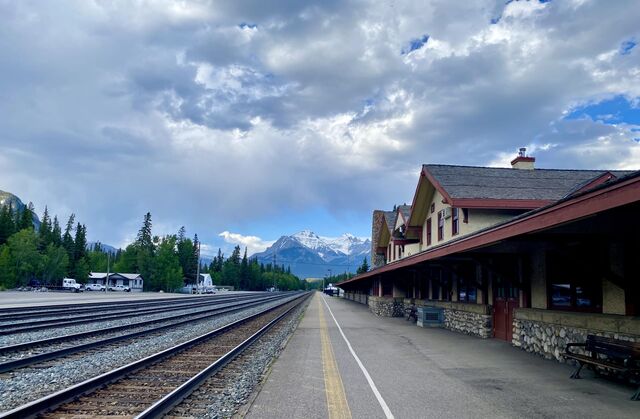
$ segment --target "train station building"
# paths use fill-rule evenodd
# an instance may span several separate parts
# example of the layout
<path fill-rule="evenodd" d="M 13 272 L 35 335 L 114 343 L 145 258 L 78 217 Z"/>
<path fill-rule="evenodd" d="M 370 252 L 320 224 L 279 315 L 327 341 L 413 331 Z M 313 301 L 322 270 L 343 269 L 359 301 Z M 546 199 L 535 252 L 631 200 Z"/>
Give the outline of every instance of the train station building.
<path fill-rule="evenodd" d="M 505 340 L 524 350 L 560 360 L 567 342 L 584 342 L 588 333 L 640 343 L 640 171 L 574 170 L 536 169 L 534 159 L 521 150 L 510 168 L 423 165 L 411 205 L 396 206 L 393 211 L 374 211 L 372 226 L 372 270 L 339 284 L 348 299 L 367 305 L 378 316 L 402 316 L 407 308 L 416 305 L 424 317 L 419 324 L 436 326 L 479 337 Z"/>

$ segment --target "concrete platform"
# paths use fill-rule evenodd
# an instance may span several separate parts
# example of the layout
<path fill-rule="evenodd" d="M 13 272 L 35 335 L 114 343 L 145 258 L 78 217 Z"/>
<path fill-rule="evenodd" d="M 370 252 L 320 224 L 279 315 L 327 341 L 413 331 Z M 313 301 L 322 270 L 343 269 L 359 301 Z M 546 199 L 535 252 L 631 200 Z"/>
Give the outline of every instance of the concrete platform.
<path fill-rule="evenodd" d="M 197 295 L 170 293 L 144 292 L 96 292 L 92 291 L 79 293 L 61 292 L 5 291 L 0 292 L 0 308 L 23 307 L 30 307 L 51 305 L 94 303 L 139 300 L 149 300 L 173 298 L 198 298 L 206 295 Z M 223 294 L 215 294 L 218 295 L 227 295 L 235 293 L 229 290 Z"/>
<path fill-rule="evenodd" d="M 371 314 L 366 306 L 348 301 L 316 294 L 301 323 L 278 360 L 274 363 L 271 372 L 246 415 L 251 418 L 322 418 L 331 417 L 378 418 L 440 418 L 445 417 L 468 418 L 603 418 L 640 418 L 640 403 L 628 400 L 636 388 L 585 373 L 582 380 L 569 380 L 573 367 L 542 359 L 494 339 L 483 340 L 440 329 L 422 329 L 400 318 L 379 318 Z M 326 341 L 323 337 L 323 328 L 328 336 L 348 406 L 337 412 L 334 399 L 339 398 L 334 379 L 326 377 L 332 361 L 326 355 Z M 322 298 L 326 301 L 391 414 L 386 415 L 364 374 L 347 345 Z"/>

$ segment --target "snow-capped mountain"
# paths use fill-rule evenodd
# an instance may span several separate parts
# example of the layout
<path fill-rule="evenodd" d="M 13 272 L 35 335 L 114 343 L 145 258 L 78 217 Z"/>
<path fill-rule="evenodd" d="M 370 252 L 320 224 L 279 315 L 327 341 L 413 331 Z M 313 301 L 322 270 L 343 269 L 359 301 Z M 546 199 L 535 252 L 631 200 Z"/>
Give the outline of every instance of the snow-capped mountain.
<path fill-rule="evenodd" d="M 356 237 L 350 234 L 346 234 L 335 238 L 320 236 L 308 229 L 289 236 L 282 236 L 271 246 L 264 251 L 254 255 L 261 263 L 273 263 L 274 257 L 278 265 L 290 266 L 293 273 L 302 278 L 313 277 L 324 277 L 330 272 L 336 274 L 347 272 L 355 272 L 358 266 L 362 264 L 365 256 L 370 263 L 370 248 L 371 244 L 369 239 Z"/>

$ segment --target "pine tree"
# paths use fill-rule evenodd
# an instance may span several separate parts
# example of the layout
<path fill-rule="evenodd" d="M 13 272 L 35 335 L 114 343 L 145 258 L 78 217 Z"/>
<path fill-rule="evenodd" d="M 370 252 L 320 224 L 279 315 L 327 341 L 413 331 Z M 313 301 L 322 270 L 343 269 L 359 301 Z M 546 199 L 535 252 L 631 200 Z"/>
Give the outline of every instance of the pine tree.
<path fill-rule="evenodd" d="M 73 262 L 77 263 L 86 256 L 87 251 L 86 250 L 87 243 L 86 236 L 86 226 L 82 225 L 79 222 L 76 227 L 76 230 L 74 242 Z"/>
<path fill-rule="evenodd" d="M 17 217 L 17 223 L 16 221 L 18 231 L 24 229 L 33 228 L 33 204 L 30 202 L 27 206 L 22 209 Z"/>
<path fill-rule="evenodd" d="M 48 208 L 49 207 L 45 206 L 44 214 L 43 214 L 40 227 L 38 232 L 39 246 L 39 250 L 44 251 L 47 247 L 52 241 L 52 231 L 51 220 L 48 212 Z"/>
<path fill-rule="evenodd" d="M 152 232 L 152 228 L 151 215 L 149 211 L 144 217 L 143 225 L 139 231 L 137 236 L 136 243 L 139 248 L 148 250 L 153 253 L 154 248 Z"/>
<path fill-rule="evenodd" d="M 143 225 L 139 231 L 135 244 L 137 252 L 137 265 L 138 271 L 142 276 L 145 281 L 152 280 L 154 251 L 155 247 L 153 241 L 151 215 L 149 211 L 144 217 Z"/>
<path fill-rule="evenodd" d="M 54 216 L 51 234 L 51 241 L 54 245 L 59 246 L 63 245 L 62 244 L 62 236 L 61 229 L 57 216 Z"/>
<path fill-rule="evenodd" d="M 16 232 L 15 223 L 13 216 L 13 212 L 11 204 L 9 205 L 2 205 L 0 208 L 0 245 L 6 243 L 9 237 Z"/>
<path fill-rule="evenodd" d="M 360 274 L 368 272 L 369 268 L 368 261 L 367 263 L 367 258 L 365 257 L 362 264 L 357 269 L 357 274 Z"/>
<path fill-rule="evenodd" d="M 62 247 L 66 250 L 69 260 L 69 268 L 68 272 L 71 273 L 73 272 L 74 264 L 74 256 L 75 246 L 72 234 L 73 227 L 75 219 L 75 214 L 72 213 L 69 218 L 66 225 L 64 233 L 62 237 Z"/>

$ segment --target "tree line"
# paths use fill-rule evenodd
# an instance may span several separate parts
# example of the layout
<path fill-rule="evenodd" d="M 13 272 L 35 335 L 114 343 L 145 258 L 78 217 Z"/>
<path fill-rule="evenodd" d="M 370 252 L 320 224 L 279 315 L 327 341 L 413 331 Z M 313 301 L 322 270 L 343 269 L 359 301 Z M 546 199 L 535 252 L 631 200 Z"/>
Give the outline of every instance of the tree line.
<path fill-rule="evenodd" d="M 177 233 L 161 237 L 152 235 L 152 222 L 150 213 L 145 214 L 142 225 L 133 243 L 114 252 L 109 252 L 98 243 L 91 248 L 87 248 L 86 226 L 76 221 L 72 213 L 63 230 L 56 215 L 52 219 L 46 206 L 39 229 L 34 228 L 33 217 L 34 209 L 31 203 L 26 207 L 13 209 L 10 205 L 0 206 L 0 289 L 14 288 L 28 285 L 36 280 L 43 284 L 59 284 L 63 277 L 71 277 L 82 283 L 87 283 L 90 272 L 107 272 L 136 273 L 143 275 L 145 291 L 177 291 L 186 284 L 194 284 L 198 281 L 197 273 L 210 274 L 215 285 L 229 285 L 241 290 L 263 290 L 272 287 L 282 290 L 303 289 L 308 285 L 293 275 L 288 267 L 259 264 L 254 258 L 248 258 L 246 248 L 242 257 L 240 247 L 236 246 L 229 257 L 225 258 L 220 249 L 210 264 L 199 265 L 200 243 L 197 234 L 191 239 L 186 236 L 186 229 L 182 226 Z"/>

